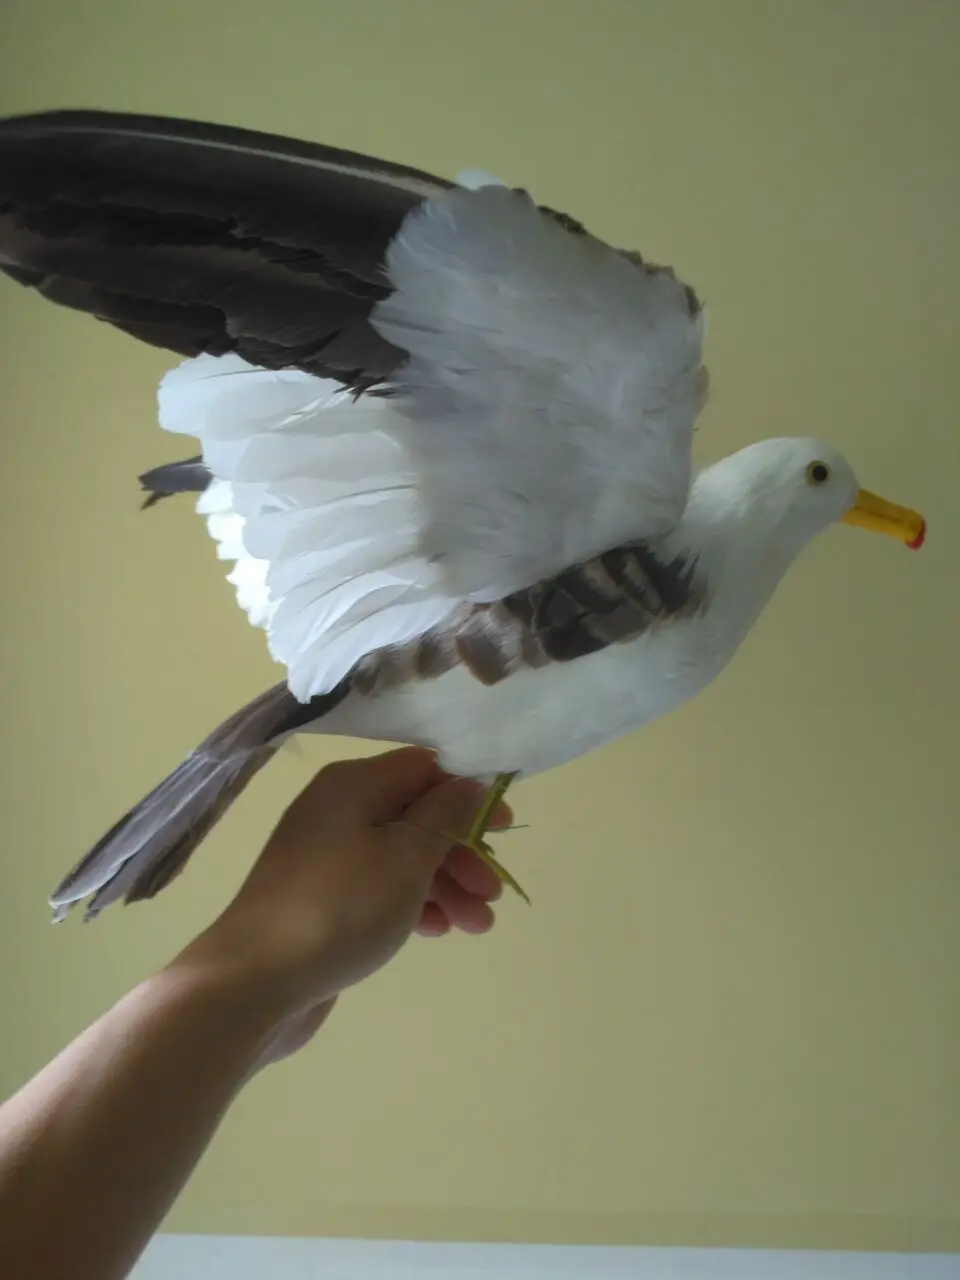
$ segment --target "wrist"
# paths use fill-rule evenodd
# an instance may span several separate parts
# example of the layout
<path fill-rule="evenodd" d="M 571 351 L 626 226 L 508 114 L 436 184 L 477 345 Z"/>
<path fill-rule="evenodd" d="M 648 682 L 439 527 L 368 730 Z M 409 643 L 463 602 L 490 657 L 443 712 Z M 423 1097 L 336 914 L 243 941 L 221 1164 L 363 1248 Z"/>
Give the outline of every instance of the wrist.
<path fill-rule="evenodd" d="M 171 983 L 185 1000 L 207 1002 L 235 1018 L 238 1022 L 249 1026 L 252 1034 L 262 1033 L 265 1037 L 291 1013 L 290 1003 L 280 979 L 239 946 L 235 946 L 224 931 L 213 926 L 184 948 L 158 975 L 161 980 Z"/>
<path fill-rule="evenodd" d="M 322 978 L 322 958 L 314 947 L 307 967 L 292 938 L 271 941 L 269 933 L 238 923 L 228 912 L 185 948 L 168 967 L 195 989 L 206 990 L 262 1026 L 266 1033 L 308 1006 L 335 995 L 334 991 L 326 991 Z"/>

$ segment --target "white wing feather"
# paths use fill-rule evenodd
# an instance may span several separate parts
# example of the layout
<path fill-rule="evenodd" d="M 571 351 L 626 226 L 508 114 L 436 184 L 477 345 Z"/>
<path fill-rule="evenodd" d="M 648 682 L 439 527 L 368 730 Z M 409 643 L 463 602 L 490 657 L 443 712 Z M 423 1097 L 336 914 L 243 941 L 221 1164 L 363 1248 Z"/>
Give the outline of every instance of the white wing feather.
<path fill-rule="evenodd" d="M 387 266 L 396 290 L 374 313 L 380 333 L 410 352 L 393 396 L 354 398 L 335 383 L 296 371 L 257 369 L 235 356 L 191 359 L 165 377 L 160 389 L 160 425 L 198 438 L 215 481 L 197 503 L 222 558 L 235 562 L 229 578 L 252 624 L 266 628 L 273 657 L 287 666 L 290 689 L 302 701 L 333 688 L 366 654 L 388 645 L 401 645 L 446 622 L 468 601 L 493 600 L 623 542 L 667 532 L 681 516 L 688 495 L 701 344 L 699 325 L 689 314 L 682 285 L 667 274 L 650 274 L 590 237 L 572 235 L 506 187 L 482 186 L 445 195 L 410 216 L 390 249 Z"/>
<path fill-rule="evenodd" d="M 412 354 L 395 381 L 404 391 L 397 427 L 419 479 L 427 523 L 424 550 L 441 564 L 450 590 L 478 600 L 496 598 L 633 538 L 656 537 L 676 525 L 688 499 L 701 358 L 701 326 L 690 313 L 683 284 L 669 274 L 645 271 L 613 249 L 589 236 L 572 234 L 536 208 L 522 192 L 486 185 L 474 191 L 456 190 L 412 212 L 388 251 L 387 267 L 396 291 L 374 312 L 374 324 L 384 336 Z"/>
<path fill-rule="evenodd" d="M 303 701 L 334 688 L 365 654 L 389 644 L 403 644 L 446 620 L 461 603 L 445 590 L 439 572 L 422 554 L 423 509 L 406 453 L 387 425 L 394 417 L 388 402 L 372 397 L 356 401 L 334 383 L 297 372 L 272 372 L 252 367 L 238 357 L 202 357 L 185 362 L 165 378 L 159 390 L 160 422 L 167 430 L 197 436 L 215 480 L 197 502 L 221 558 L 236 562 L 228 577 L 252 624 L 266 629 L 272 656 L 287 667 L 290 690 Z"/>

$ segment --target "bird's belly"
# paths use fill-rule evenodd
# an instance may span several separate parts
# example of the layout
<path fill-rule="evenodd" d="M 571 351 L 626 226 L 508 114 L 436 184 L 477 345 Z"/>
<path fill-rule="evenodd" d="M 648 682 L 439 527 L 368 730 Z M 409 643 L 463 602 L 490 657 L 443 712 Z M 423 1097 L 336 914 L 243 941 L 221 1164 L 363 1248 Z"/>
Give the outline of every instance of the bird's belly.
<path fill-rule="evenodd" d="M 492 686 L 485 686 L 460 667 L 437 679 L 417 682 L 373 698 L 351 697 L 313 726 L 316 731 L 423 745 L 438 749 L 442 766 L 452 773 L 483 779 L 498 772 L 518 771 L 526 775 L 549 769 L 612 741 L 680 705 L 709 682 L 723 663 L 710 662 L 685 643 L 679 626 L 672 635 L 647 636 L 568 663 L 519 672 Z"/>

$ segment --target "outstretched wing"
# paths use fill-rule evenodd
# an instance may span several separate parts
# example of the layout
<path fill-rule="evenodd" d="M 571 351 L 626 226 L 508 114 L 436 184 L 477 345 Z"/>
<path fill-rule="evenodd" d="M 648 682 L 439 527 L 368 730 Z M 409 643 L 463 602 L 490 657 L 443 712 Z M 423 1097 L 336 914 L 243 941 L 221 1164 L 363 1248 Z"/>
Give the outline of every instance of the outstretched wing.
<path fill-rule="evenodd" d="M 65 111 L 0 121 L 0 270 L 55 302 L 92 314 L 152 344 L 186 355 L 235 353 L 264 368 L 294 367 L 364 385 L 391 372 L 401 355 L 369 326 L 370 307 L 388 291 L 382 268 L 386 248 L 406 214 L 424 198 L 445 191 L 450 184 L 419 171 L 336 149 L 224 126 L 107 112 Z"/>
<path fill-rule="evenodd" d="M 60 113 L 0 123 L 0 268 L 53 300 L 95 314 L 142 339 L 202 359 L 171 376 L 160 404 L 168 426 L 200 437 L 205 469 L 230 486 L 226 498 L 207 495 L 243 520 L 237 582 L 301 699 L 322 692 L 372 658 L 376 682 L 388 668 L 377 655 L 415 651 L 414 663 L 434 669 L 456 656 L 483 678 L 500 679 L 518 664 L 570 660 L 679 614 L 692 602 L 689 566 L 675 563 L 660 585 L 655 541 L 676 524 L 688 497 L 693 424 L 705 391 L 699 303 L 674 273 L 604 245 L 566 217 L 537 207 L 525 193 L 490 184 L 471 191 L 407 168 L 328 148 L 217 126 L 99 113 Z M 177 471 L 178 488 L 190 489 L 206 474 L 192 462 Z M 380 392 L 355 403 L 337 391 L 343 386 Z M 630 545 L 627 559 L 606 562 L 603 554 Z"/>

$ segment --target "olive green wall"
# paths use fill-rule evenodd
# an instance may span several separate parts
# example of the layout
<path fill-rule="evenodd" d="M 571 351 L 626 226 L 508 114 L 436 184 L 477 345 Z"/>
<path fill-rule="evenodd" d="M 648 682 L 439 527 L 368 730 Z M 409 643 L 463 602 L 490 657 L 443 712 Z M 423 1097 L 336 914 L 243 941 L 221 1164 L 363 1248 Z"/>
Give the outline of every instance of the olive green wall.
<path fill-rule="evenodd" d="M 708 301 L 715 396 L 697 446 L 711 458 L 764 434 L 819 433 L 845 451 L 868 487 L 927 512 L 932 533 L 922 556 L 848 528 L 827 533 L 796 568 L 730 671 L 701 699 L 657 727 L 517 790 L 519 832 L 502 845 L 534 894 L 534 910 L 506 901 L 495 937 L 413 945 L 393 968 L 346 1000 L 321 1044 L 260 1080 L 240 1102 L 171 1221 L 183 1231 L 960 1249 L 960 941 L 960 758 L 957 360 L 960 4 L 927 0 L 622 0 L 273 0 L 4 0 L 0 25 L 0 111 L 84 105 L 185 115 L 301 135 L 453 174 L 464 164 L 484 167 L 587 221 L 597 232 L 676 265 Z M 106 1004 L 204 924 L 231 892 L 282 804 L 340 744 L 310 744 L 265 774 L 177 887 L 155 904 L 51 931 L 45 894 L 86 845 L 223 715 L 277 674 L 236 608 L 201 526 L 185 504 L 139 516 L 135 474 L 181 447 L 154 428 L 154 385 L 168 362 L 161 354 L 4 284 L 0 292 L 4 717 L 2 897 L 2 1086 L 11 1088 Z"/>

